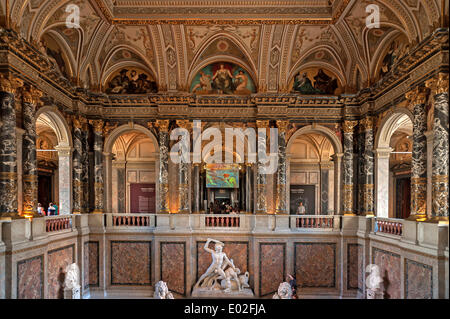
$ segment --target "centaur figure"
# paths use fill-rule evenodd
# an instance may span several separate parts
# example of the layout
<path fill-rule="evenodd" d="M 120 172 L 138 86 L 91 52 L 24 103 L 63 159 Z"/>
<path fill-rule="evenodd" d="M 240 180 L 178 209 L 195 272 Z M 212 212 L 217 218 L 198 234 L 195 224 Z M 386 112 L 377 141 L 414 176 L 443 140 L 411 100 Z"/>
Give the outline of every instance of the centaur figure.
<path fill-rule="evenodd" d="M 222 251 L 223 249 L 224 243 L 220 242 L 220 241 L 208 238 L 206 243 L 204 247 L 205 251 L 211 253 L 212 258 L 212 262 L 207 270 L 200 278 L 194 287 L 195 288 L 208 288 L 211 290 L 215 288 L 221 289 L 220 288 L 219 280 L 226 280 L 226 287 L 225 292 L 231 292 L 231 279 L 233 278 L 237 283 L 239 291 L 242 289 L 241 284 L 237 276 L 240 272 L 240 270 L 234 266 L 234 262 L 230 261 L 226 254 Z M 209 242 L 215 242 L 215 249 L 213 250 L 209 248 Z"/>

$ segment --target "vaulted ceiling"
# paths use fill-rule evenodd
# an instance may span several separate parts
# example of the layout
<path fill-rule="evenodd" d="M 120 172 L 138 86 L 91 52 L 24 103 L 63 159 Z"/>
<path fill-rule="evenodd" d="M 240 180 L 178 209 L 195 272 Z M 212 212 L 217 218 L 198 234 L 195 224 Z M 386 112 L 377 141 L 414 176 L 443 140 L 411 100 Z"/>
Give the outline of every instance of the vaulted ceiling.
<path fill-rule="evenodd" d="M 1 6 L 3 16 L 8 9 L 11 24 L 25 39 L 39 46 L 41 41 L 61 52 L 66 65 L 65 72 L 75 84 L 96 90 L 103 87 L 112 74 L 125 67 L 138 67 L 154 76 L 160 91 L 188 91 L 190 83 L 197 72 L 206 65 L 218 61 L 227 61 L 237 64 L 246 69 L 253 79 L 259 92 L 287 92 L 296 74 L 309 68 L 322 68 L 336 76 L 343 88 L 343 92 L 352 93 L 377 81 L 381 63 L 393 40 L 402 45 L 401 53 L 405 53 L 441 25 L 443 6 L 448 6 L 448 0 L 216 0 L 69 0 L 7 0 L 8 8 Z M 381 28 L 368 29 L 365 22 L 368 15 L 365 8 L 371 4 L 379 5 L 381 15 Z M 80 28 L 67 28 L 65 22 L 70 13 L 65 10 L 70 3 L 80 7 Z"/>

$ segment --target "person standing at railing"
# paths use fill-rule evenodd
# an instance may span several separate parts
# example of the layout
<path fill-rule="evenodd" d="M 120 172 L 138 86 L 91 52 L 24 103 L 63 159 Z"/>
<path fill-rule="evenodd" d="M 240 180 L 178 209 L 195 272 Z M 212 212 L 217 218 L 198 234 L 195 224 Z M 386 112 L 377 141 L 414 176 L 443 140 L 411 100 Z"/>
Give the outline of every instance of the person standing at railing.
<path fill-rule="evenodd" d="M 305 206 L 304 208 L 303 203 L 301 200 L 297 209 L 297 214 L 300 215 L 305 215 L 306 211 Z"/>
<path fill-rule="evenodd" d="M 45 216 L 45 212 L 41 204 L 42 203 L 38 203 L 37 208 L 37 212 L 39 216 Z"/>
<path fill-rule="evenodd" d="M 55 210 L 55 214 L 54 212 L 55 215 L 59 215 L 59 211 L 58 207 L 56 203 L 54 203 L 53 206 Z"/>
<path fill-rule="evenodd" d="M 52 202 L 50 202 L 49 205 L 47 213 L 48 213 L 48 216 L 52 216 L 55 215 L 55 207 L 54 207 Z"/>

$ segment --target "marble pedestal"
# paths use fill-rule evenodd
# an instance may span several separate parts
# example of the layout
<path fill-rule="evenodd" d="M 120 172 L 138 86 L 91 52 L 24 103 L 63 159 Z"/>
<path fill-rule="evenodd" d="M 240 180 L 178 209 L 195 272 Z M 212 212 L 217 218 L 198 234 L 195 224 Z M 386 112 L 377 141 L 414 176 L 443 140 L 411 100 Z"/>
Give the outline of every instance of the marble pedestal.
<path fill-rule="evenodd" d="M 212 290 L 205 288 L 194 288 L 194 289 L 191 295 L 192 298 L 213 299 L 218 299 L 216 298 L 225 299 L 248 299 L 255 298 L 253 291 L 249 288 L 245 288 L 241 291 L 232 291 L 227 293 L 222 290 L 216 290 L 212 289 Z"/>
<path fill-rule="evenodd" d="M 64 299 L 81 299 L 81 293 L 80 288 L 79 286 L 71 289 L 64 289 Z"/>

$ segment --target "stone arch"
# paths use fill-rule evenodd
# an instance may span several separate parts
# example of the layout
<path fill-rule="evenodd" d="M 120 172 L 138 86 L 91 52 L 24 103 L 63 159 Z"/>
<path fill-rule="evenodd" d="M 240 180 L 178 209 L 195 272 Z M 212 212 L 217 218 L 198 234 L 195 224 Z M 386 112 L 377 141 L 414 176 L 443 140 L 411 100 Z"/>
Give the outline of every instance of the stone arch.
<path fill-rule="evenodd" d="M 136 124 L 132 123 L 128 123 L 120 126 L 115 129 L 107 136 L 105 140 L 104 147 L 106 167 L 105 183 L 106 187 L 106 213 L 112 213 L 112 152 L 113 146 L 117 139 L 123 134 L 129 132 L 139 132 L 145 135 L 150 138 L 155 147 L 155 152 L 159 155 L 159 144 L 157 139 L 152 132 L 148 129 L 141 125 Z M 158 212 L 159 192 L 159 180 L 157 177 L 159 174 L 159 157 L 155 161 L 155 188 L 156 192 L 155 196 L 156 212 Z"/>
<path fill-rule="evenodd" d="M 374 204 L 376 216 L 385 218 L 389 217 L 389 186 L 389 161 L 392 150 L 390 146 L 390 141 L 393 134 L 400 126 L 398 123 L 402 118 L 407 117 L 413 124 L 413 117 L 412 112 L 405 108 L 399 107 L 392 110 L 382 121 L 376 134 L 374 146 L 375 156 L 375 199 Z"/>
<path fill-rule="evenodd" d="M 72 137 L 70 129 L 62 113 L 54 106 L 44 106 L 37 111 L 35 117 L 36 121 L 40 118 L 42 118 L 43 122 L 53 129 L 57 137 L 58 145 L 54 147 L 58 152 L 58 188 L 59 206 L 60 214 L 70 214 L 72 207 Z"/>
<path fill-rule="evenodd" d="M 334 214 L 337 215 L 341 213 L 341 189 L 342 179 L 341 177 L 342 165 L 343 147 L 340 138 L 329 128 L 322 126 L 313 124 L 301 128 L 292 135 L 289 140 L 286 147 L 286 153 L 288 160 L 291 155 L 290 151 L 294 142 L 299 136 L 313 133 L 322 135 L 330 142 L 334 152 L 333 158 L 334 166 L 334 187 L 333 200 Z M 287 192 L 288 202 L 290 202 L 290 186 L 291 180 L 290 175 L 290 169 L 291 161 L 287 160 Z M 318 160 L 321 161 L 320 155 Z"/>

